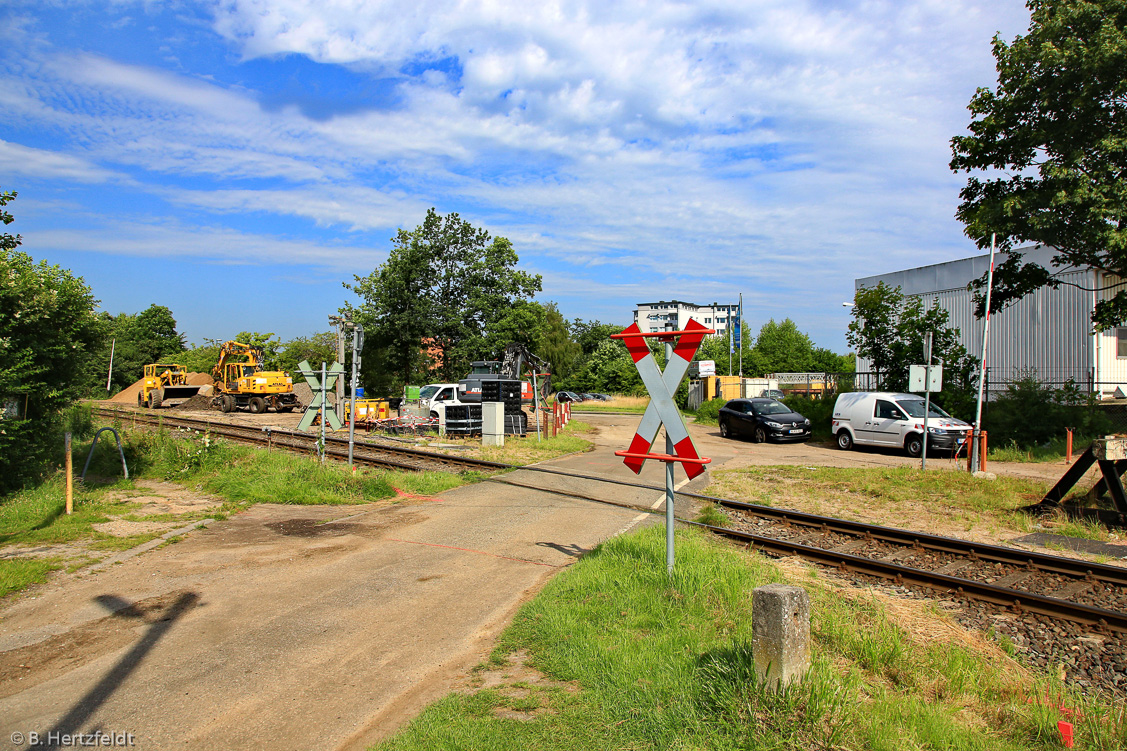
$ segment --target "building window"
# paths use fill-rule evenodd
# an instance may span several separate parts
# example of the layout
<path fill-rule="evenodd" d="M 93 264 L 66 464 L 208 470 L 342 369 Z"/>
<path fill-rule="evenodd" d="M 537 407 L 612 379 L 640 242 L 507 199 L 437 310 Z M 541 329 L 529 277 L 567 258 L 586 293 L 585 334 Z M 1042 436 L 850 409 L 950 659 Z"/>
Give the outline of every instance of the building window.
<path fill-rule="evenodd" d="M 1117 352 L 1117 358 L 1127 358 L 1127 328 L 1116 328 Z"/>

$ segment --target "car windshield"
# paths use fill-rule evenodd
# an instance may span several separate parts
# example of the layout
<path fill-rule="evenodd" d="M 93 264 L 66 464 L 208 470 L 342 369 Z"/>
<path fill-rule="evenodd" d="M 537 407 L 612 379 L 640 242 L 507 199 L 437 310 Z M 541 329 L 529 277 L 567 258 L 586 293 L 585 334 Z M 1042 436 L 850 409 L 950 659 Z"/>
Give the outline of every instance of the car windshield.
<path fill-rule="evenodd" d="M 925 402 L 923 399 L 904 399 L 897 400 L 897 404 L 906 411 L 909 416 L 915 418 L 924 418 Z M 928 413 L 929 417 L 944 418 L 951 419 L 951 416 L 932 402 Z"/>
<path fill-rule="evenodd" d="M 756 404 L 756 409 L 758 414 L 763 415 L 788 414 L 792 411 L 789 407 L 777 401 L 763 402 Z"/>
<path fill-rule="evenodd" d="M 441 387 L 436 385 L 429 385 L 421 388 L 419 393 L 421 400 L 429 400 L 436 394 Z"/>

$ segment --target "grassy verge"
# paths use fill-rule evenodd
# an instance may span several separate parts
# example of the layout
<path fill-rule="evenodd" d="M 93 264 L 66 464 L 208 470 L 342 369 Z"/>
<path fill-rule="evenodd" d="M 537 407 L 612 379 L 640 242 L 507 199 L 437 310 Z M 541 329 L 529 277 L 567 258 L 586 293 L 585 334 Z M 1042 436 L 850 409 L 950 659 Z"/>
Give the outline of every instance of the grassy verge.
<path fill-rule="evenodd" d="M 572 407 L 573 414 L 583 412 L 618 412 L 643 413 L 650 402 L 649 397 L 638 397 L 617 395 L 607 401 L 589 401 L 574 403 Z"/>
<path fill-rule="evenodd" d="M 901 603 L 839 588 L 805 568 L 786 570 L 759 556 L 738 552 L 691 531 L 678 535 L 677 568 L 671 580 L 664 572 L 663 529 L 653 528 L 609 541 L 552 581 L 536 599 L 524 606 L 492 655 L 494 668 L 522 654 L 545 677 L 452 694 L 428 708 L 405 731 L 375 747 L 384 751 L 427 749 L 776 749 L 786 751 L 813 749 L 975 749 L 1042 749 L 1058 743 L 1057 712 L 1028 698 L 1061 695 L 1066 706 L 1081 710 L 1077 747 L 1116 750 L 1127 744 L 1127 711 L 1124 706 L 1076 696 L 1030 674 L 996 646 L 966 633 L 919 603 Z M 751 652 L 751 592 L 757 586 L 778 581 L 803 585 L 811 595 L 813 656 L 811 672 L 803 684 L 781 693 L 764 690 L 755 680 Z"/>
<path fill-rule="evenodd" d="M 922 474 L 914 467 L 852 468 L 773 466 L 714 471 L 706 494 L 756 503 L 939 534 L 950 534 L 993 541 L 1033 530 L 1036 522 L 1016 509 L 1038 502 L 1049 488 L 1041 481 L 1005 476 L 986 482 L 959 471 L 935 470 Z M 1109 540 L 1106 529 L 1050 519 L 1043 523 L 1055 533 Z"/>
<path fill-rule="evenodd" d="M 1021 448 L 1015 441 L 1003 446 L 989 447 L 987 453 L 988 461 L 1033 463 L 1046 462 L 1063 462 L 1066 454 L 1066 438 L 1059 438 L 1042 445 L 1029 448 Z M 1080 455 L 1091 442 L 1091 438 L 1082 438 L 1078 437 L 1074 440 L 1073 449 L 1074 457 Z"/>

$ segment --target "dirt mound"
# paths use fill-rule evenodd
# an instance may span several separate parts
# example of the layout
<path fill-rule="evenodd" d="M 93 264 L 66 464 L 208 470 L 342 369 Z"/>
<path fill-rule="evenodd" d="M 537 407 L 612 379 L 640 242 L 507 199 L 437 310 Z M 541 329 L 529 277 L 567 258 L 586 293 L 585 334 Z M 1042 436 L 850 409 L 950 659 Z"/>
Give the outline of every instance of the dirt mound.
<path fill-rule="evenodd" d="M 206 410 L 210 409 L 212 398 L 210 395 L 205 395 L 201 393 L 183 402 L 172 406 L 173 409 L 198 410 Z"/>
<path fill-rule="evenodd" d="M 116 403 L 131 404 L 136 404 L 142 389 L 144 379 L 141 378 L 108 400 Z M 212 377 L 206 373 L 191 372 L 187 374 L 187 383 L 191 385 L 210 386 L 213 382 Z"/>

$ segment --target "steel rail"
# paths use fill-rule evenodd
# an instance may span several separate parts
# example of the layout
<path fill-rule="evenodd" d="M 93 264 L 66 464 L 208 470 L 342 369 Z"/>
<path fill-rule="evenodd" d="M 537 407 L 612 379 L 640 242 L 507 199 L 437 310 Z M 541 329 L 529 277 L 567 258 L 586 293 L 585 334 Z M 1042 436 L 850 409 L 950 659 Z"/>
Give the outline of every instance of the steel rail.
<path fill-rule="evenodd" d="M 732 500 L 686 494 L 692 497 L 707 498 L 729 508 L 745 511 L 756 516 L 817 529 L 824 532 L 835 532 L 929 550 L 970 557 L 974 559 L 1031 568 L 1041 571 L 1098 580 L 1121 586 L 1127 586 L 1127 568 L 1113 566 L 1029 551 L 1020 551 L 1000 546 L 876 525 L 764 506 Z"/>
<path fill-rule="evenodd" d="M 117 419 L 132 419 L 144 424 L 194 429 L 258 445 L 273 445 L 307 452 L 316 450 L 317 438 L 301 432 L 278 428 L 267 429 L 187 417 L 175 417 L 148 414 L 130 409 L 113 409 L 95 406 L 91 411 L 99 416 Z M 362 463 L 416 471 L 423 468 L 397 459 L 410 458 L 421 463 L 474 470 L 495 471 L 511 469 L 515 466 L 502 463 L 374 443 L 369 441 L 357 440 L 355 444 L 357 450 L 367 453 Z M 326 456 L 347 458 L 347 439 L 326 438 Z M 383 454 L 396 459 L 379 459 L 372 457 L 370 453 Z"/>
<path fill-rule="evenodd" d="M 1111 630 L 1127 634 L 1127 613 L 1119 612 L 933 572 L 894 563 L 757 535 L 733 529 L 686 521 L 690 525 L 700 527 L 719 535 L 747 542 L 750 547 L 785 555 L 796 555 L 848 572 L 864 574 L 894 581 L 899 584 L 912 584 L 942 591 L 947 594 L 972 598 L 1009 608 L 1019 613 L 1027 612 L 1079 622 L 1102 631 Z"/>

